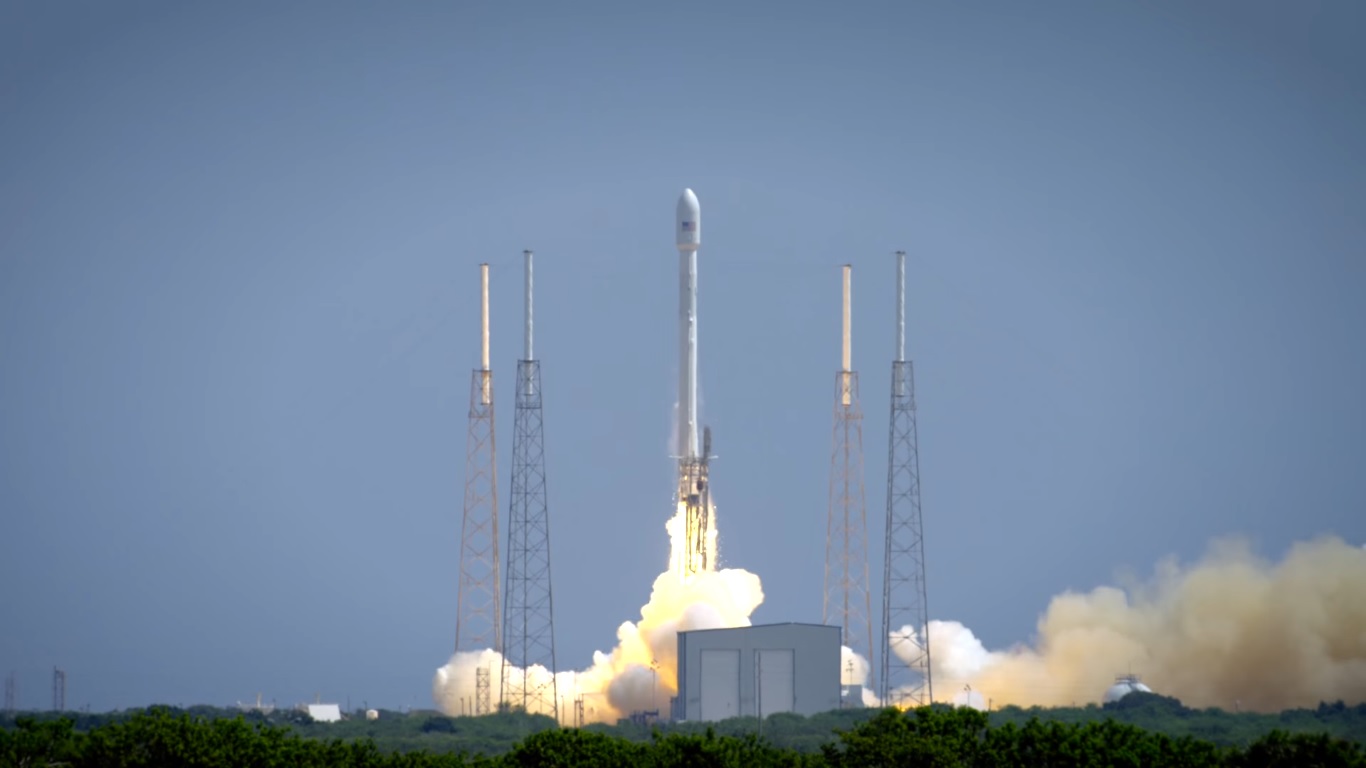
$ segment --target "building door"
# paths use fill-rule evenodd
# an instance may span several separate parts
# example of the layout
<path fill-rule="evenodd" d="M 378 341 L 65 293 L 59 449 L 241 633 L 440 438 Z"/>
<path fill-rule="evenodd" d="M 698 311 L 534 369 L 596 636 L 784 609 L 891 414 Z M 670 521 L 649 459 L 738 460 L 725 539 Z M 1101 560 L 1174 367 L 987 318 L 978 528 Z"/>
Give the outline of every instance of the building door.
<path fill-rule="evenodd" d="M 738 716 L 740 664 L 740 649 L 703 649 L 700 654 L 701 672 L 701 721 L 715 721 Z"/>
<path fill-rule="evenodd" d="M 757 684 L 759 707 L 762 716 L 767 716 L 774 713 L 794 711 L 795 707 L 795 657 L 793 649 L 761 649 L 756 651 Z"/>

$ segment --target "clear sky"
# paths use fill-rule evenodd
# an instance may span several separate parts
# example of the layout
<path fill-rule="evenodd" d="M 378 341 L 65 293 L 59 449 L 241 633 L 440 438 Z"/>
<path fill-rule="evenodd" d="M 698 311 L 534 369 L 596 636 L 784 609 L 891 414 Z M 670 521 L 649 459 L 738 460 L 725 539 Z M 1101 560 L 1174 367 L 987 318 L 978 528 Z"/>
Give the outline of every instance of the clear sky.
<path fill-rule="evenodd" d="M 1028 640 L 1051 595 L 1147 572 L 1164 556 L 1197 557 L 1216 536 L 1246 534 L 1267 557 L 1323 532 L 1366 541 L 1366 6 L 1356 2 L 698 3 L 349 3 L 3 2 L 0 13 L 0 672 L 16 672 L 23 707 L 48 707 L 52 665 L 68 670 L 68 705 L 103 709 L 159 702 L 224 704 L 255 697 L 430 707 L 430 678 L 453 644 L 469 373 L 478 363 L 478 262 L 491 261 L 501 481 L 508 479 L 513 375 L 520 350 L 521 249 L 538 252 L 538 351 L 544 374 L 559 666 L 582 669 L 638 611 L 665 562 L 673 476 L 668 438 L 676 385 L 675 199 L 687 185 L 703 205 L 700 318 L 703 419 L 715 432 L 713 479 L 725 563 L 758 573 L 768 595 L 754 621 L 820 621 L 841 263 L 854 263 L 854 363 L 861 373 L 874 595 L 879 591 L 896 248 L 909 251 L 908 346 L 916 365 L 931 618 L 962 620 L 994 648 Z"/>

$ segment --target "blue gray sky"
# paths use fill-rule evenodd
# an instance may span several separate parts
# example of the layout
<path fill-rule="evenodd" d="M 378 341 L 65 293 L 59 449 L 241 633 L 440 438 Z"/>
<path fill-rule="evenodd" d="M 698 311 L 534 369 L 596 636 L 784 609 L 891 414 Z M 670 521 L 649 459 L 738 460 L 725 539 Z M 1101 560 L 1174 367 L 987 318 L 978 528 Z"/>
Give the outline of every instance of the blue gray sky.
<path fill-rule="evenodd" d="M 469 373 L 478 363 L 478 262 L 491 262 L 501 468 L 509 467 L 512 379 L 520 349 L 520 251 L 536 249 L 560 668 L 583 668 L 638 611 L 665 562 L 673 469 L 667 452 L 676 381 L 675 197 L 689 185 L 703 206 L 700 319 L 703 408 L 720 458 L 712 469 L 725 564 L 758 573 L 767 593 L 754 621 L 820 621 L 841 263 L 854 263 L 854 365 L 861 372 L 870 537 L 880 554 L 895 249 L 908 250 L 908 348 L 916 363 L 931 618 L 962 620 L 993 648 L 1029 640 L 1050 596 L 1148 572 L 1161 557 L 1196 558 L 1215 537 L 1247 535 L 1268 558 L 1321 533 L 1366 541 L 1366 263 L 1366 7 L 1354 2 L 698 3 L 331 3 L 0 3 L 0 668 L 17 674 L 23 707 L 47 707 L 54 664 L 68 670 L 68 705 L 104 709 L 144 704 L 323 699 L 430 707 L 430 679 L 453 643 Z"/>

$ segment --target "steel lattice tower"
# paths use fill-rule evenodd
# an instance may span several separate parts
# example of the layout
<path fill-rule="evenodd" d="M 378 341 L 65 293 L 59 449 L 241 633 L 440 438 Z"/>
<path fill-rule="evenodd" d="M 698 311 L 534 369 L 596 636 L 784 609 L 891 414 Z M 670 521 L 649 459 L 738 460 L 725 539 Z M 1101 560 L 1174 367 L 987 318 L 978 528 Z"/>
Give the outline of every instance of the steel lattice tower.
<path fill-rule="evenodd" d="M 481 264 L 482 320 L 482 367 L 472 372 L 468 427 L 467 450 L 455 651 L 502 650 L 499 581 L 498 518 L 494 395 L 489 348 L 489 299 L 488 264 Z"/>
<path fill-rule="evenodd" d="M 883 705 L 922 706 L 932 703 L 926 576 L 918 458 L 918 442 L 912 361 L 905 359 L 905 251 L 897 251 L 897 349 L 892 368 L 887 487 L 886 528 L 882 606 L 880 693 Z"/>
<path fill-rule="evenodd" d="M 490 670 L 486 665 L 476 668 L 476 690 L 474 711 L 475 715 L 492 714 Z"/>
<path fill-rule="evenodd" d="M 518 363 L 513 433 L 511 489 L 509 509 L 503 637 L 504 652 L 500 685 L 500 701 L 531 713 L 548 714 L 559 723 L 550 560 L 550 539 L 544 456 L 542 395 L 539 362 L 533 356 L 533 274 L 532 251 L 525 251 L 525 358 Z M 549 680 L 529 681 L 523 671 L 534 665 L 543 666 L 550 674 Z"/>
<path fill-rule="evenodd" d="M 54 666 L 53 673 L 53 710 L 56 712 L 66 712 L 65 700 L 66 692 L 66 672 Z"/>
<path fill-rule="evenodd" d="M 7 675 L 5 682 L 4 697 L 4 711 L 7 713 L 12 713 L 17 709 L 18 693 L 17 680 L 13 671 Z"/>
<path fill-rule="evenodd" d="M 851 366 L 851 266 L 846 264 L 843 268 L 843 309 L 842 368 L 837 374 L 829 494 L 829 508 L 823 614 L 823 623 L 838 622 L 842 628 L 842 643 L 868 660 L 871 679 L 872 651 L 872 632 L 862 438 L 862 413 L 859 399 L 858 374 Z"/>

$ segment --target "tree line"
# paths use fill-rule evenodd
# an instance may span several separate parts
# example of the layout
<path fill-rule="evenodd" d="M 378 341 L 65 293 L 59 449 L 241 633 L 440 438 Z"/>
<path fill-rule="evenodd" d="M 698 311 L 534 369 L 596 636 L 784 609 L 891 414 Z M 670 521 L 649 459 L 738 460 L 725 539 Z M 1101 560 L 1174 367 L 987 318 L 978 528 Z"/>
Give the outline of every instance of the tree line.
<path fill-rule="evenodd" d="M 935 766 L 971 768 L 1003 766 L 1088 766 L 1274 768 L 1297 766 L 1366 768 L 1366 747 L 1325 733 L 1290 733 L 1276 728 L 1244 746 L 1223 746 L 1188 735 L 1174 737 L 1111 719 L 1078 723 L 1032 719 L 993 725 L 987 714 L 971 709 L 934 706 L 903 712 L 892 709 L 863 711 L 866 719 L 838 731 L 811 752 L 777 744 L 765 733 L 724 734 L 709 726 L 697 733 L 653 729 L 638 740 L 592 728 L 548 728 L 527 734 L 500 755 L 478 754 L 467 747 L 443 754 L 425 750 L 385 751 L 371 738 L 313 738 L 300 734 L 298 727 L 239 717 L 210 717 L 158 707 L 80 730 L 70 716 L 43 720 L 25 715 L 0 730 L 0 766 L 45 766 L 137 768 L 157 766 L 273 768 L 277 766 L 381 767 L 478 766 L 486 768 L 600 766 L 678 766 L 832 768 L 859 766 Z M 533 717 L 513 712 L 524 718 L 522 725 L 533 726 Z"/>
<path fill-rule="evenodd" d="M 1323 734 L 1366 744 L 1366 703 L 1349 706 L 1341 702 L 1319 704 L 1317 708 L 1288 710 L 1277 713 L 1256 713 L 1187 708 L 1175 699 L 1150 693 L 1133 693 L 1114 703 L 1067 708 L 997 708 L 988 714 L 988 725 L 1025 727 L 1030 721 L 1079 725 L 1111 719 L 1170 737 L 1191 736 L 1218 746 L 1244 748 L 1276 729 L 1293 734 Z M 348 740 L 369 739 L 383 752 L 425 751 L 435 753 L 469 752 L 497 757 L 536 733 L 557 728 L 553 718 L 511 710 L 483 716 L 450 718 L 432 711 L 398 712 L 380 709 L 378 720 L 366 720 L 363 711 L 350 712 L 341 723 L 314 723 L 306 712 L 284 708 L 268 712 L 199 706 L 167 711 L 205 719 L 242 718 L 249 724 L 280 725 L 305 738 Z M 589 724 L 584 730 L 636 742 L 650 742 L 655 734 L 703 735 L 710 729 L 717 735 L 737 737 L 758 733 L 776 747 L 815 754 L 841 730 L 849 730 L 873 717 L 877 710 L 853 708 L 806 716 L 786 712 L 769 716 L 761 724 L 753 717 L 734 718 L 715 723 L 663 723 L 644 725 L 626 720 L 616 724 Z M 128 719 L 146 709 L 107 713 L 63 712 L 80 732 Z M 0 729 L 15 727 L 14 716 L 0 713 Z M 29 713 L 40 720 L 58 718 L 55 712 Z"/>

